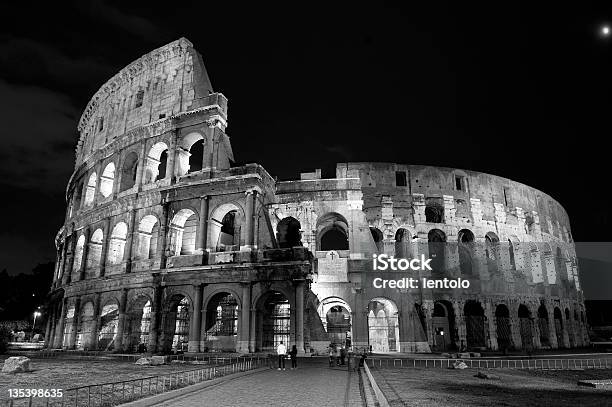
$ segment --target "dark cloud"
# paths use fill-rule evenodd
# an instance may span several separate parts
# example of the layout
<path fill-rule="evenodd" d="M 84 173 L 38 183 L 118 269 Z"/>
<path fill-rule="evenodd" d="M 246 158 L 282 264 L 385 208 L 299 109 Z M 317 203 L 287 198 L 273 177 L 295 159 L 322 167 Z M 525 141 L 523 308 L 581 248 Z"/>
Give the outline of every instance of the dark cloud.
<path fill-rule="evenodd" d="M 0 163 L 0 179 L 2 184 L 35 190 L 42 194 L 56 193 L 65 189 L 66 181 L 73 169 L 74 161 L 74 150 L 77 135 L 75 123 L 80 113 L 78 108 L 73 105 L 69 96 L 43 88 L 31 86 L 12 85 L 0 79 L 0 120 L 3 124 L 2 133 L 2 159 Z"/>
<path fill-rule="evenodd" d="M 163 26 L 157 25 L 143 17 L 123 11 L 106 1 L 100 0 L 85 0 L 83 1 L 77 1 L 75 4 L 78 9 L 91 18 L 94 18 L 107 23 L 111 26 L 119 28 L 133 35 L 149 42 L 154 42 L 168 39 L 168 31 Z"/>

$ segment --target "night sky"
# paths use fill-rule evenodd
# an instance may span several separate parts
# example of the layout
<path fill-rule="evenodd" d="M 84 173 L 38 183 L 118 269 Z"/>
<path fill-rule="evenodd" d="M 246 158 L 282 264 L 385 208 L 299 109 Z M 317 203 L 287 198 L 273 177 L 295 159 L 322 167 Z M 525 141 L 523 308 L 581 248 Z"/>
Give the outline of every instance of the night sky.
<path fill-rule="evenodd" d="M 74 166 L 77 121 L 89 99 L 104 82 L 130 62 L 164 44 L 184 36 L 201 52 L 214 89 L 229 98 L 229 131 L 237 163 L 258 162 L 279 179 L 298 178 L 299 172 L 322 168 L 330 174 L 338 161 L 382 161 L 445 166 L 488 172 L 525 183 L 550 194 L 568 210 L 575 241 L 607 241 L 611 223 L 608 141 L 612 103 L 612 39 L 597 35 L 601 24 L 612 21 L 612 4 L 575 2 L 569 7 L 561 4 L 492 2 L 477 5 L 432 3 L 432 8 L 365 6 L 335 7 L 328 3 L 303 3 L 302 9 L 280 5 L 245 8 L 236 1 L 221 9 L 217 2 L 131 2 L 83 0 L 61 7 L 55 2 L 4 7 L 0 37 L 0 185 L 3 222 L 0 231 L 0 266 L 13 274 L 30 271 L 37 263 L 55 259 L 53 240 L 65 214 L 64 190 Z"/>

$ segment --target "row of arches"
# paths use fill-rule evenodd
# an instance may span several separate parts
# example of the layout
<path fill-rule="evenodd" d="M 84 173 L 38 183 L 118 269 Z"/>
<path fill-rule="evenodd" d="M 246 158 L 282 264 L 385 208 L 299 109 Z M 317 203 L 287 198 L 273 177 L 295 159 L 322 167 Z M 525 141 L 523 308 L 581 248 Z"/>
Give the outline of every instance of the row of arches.
<path fill-rule="evenodd" d="M 197 316 L 201 314 L 201 333 L 200 338 L 202 351 L 237 351 L 239 332 L 240 298 L 232 292 L 220 290 L 209 298 L 203 305 L 202 312 L 195 312 L 193 300 L 185 294 L 172 294 L 161 304 L 158 328 L 155 327 L 155 318 L 151 299 L 146 295 L 139 295 L 127 304 L 123 313 L 120 300 L 113 298 L 107 300 L 96 310 L 93 300 L 88 300 L 82 305 L 78 301 L 68 306 L 64 319 L 63 330 L 58 339 L 47 345 L 53 347 L 86 350 L 92 349 L 114 351 L 142 352 L 146 350 L 166 353 L 188 351 L 190 342 L 194 340 L 193 325 Z M 281 341 L 286 344 L 290 343 L 292 323 L 290 302 L 283 293 L 272 290 L 261 295 L 256 304 L 255 320 L 258 327 L 256 331 L 256 350 L 273 351 Z"/>
<path fill-rule="evenodd" d="M 161 141 L 152 145 L 141 161 L 139 155 L 136 151 L 127 152 L 118 165 L 113 161 L 106 164 L 99 175 L 94 171 L 77 183 L 70 200 L 70 217 L 75 211 L 93 206 L 96 200 L 96 193 L 100 194 L 101 199 L 106 199 L 114 193 L 119 193 L 129 190 L 139 183 L 143 185 L 151 184 L 170 177 L 173 169 L 169 158 L 170 150 L 166 142 Z M 192 132 L 181 138 L 175 151 L 176 165 L 174 172 L 176 176 L 182 176 L 189 173 L 200 171 L 206 166 L 205 161 L 209 158 L 204 155 L 207 150 L 205 146 L 206 141 L 203 135 L 197 132 Z M 143 165 L 141 179 L 139 179 L 139 165 Z"/>
<path fill-rule="evenodd" d="M 500 272 L 502 268 L 517 270 L 522 267 L 526 271 L 531 271 L 534 282 L 539 282 L 543 281 L 542 269 L 545 261 L 539 258 L 543 256 L 554 256 L 555 270 L 561 280 L 566 282 L 573 278 L 567 270 L 567 261 L 574 262 L 567 252 L 558 247 L 553 252 L 549 243 L 536 244 L 531 242 L 521 243 L 516 238 L 507 240 L 505 244 L 500 243 L 499 237 L 493 232 L 488 232 L 484 237 L 484 242 L 481 246 L 482 255 L 486 260 L 486 267 L 489 273 L 495 274 Z M 428 232 L 427 243 L 428 256 L 432 258 L 432 267 L 434 271 L 443 272 L 449 267 L 447 259 L 448 255 L 456 255 L 461 274 L 470 275 L 475 273 L 475 260 L 479 253 L 479 248 L 475 242 L 474 233 L 468 229 L 461 229 L 457 235 L 457 241 L 451 245 L 445 233 L 439 229 L 432 229 Z M 410 258 L 414 256 L 417 249 L 416 236 L 412 237 L 408 229 L 400 228 L 396 230 L 394 253 L 396 257 Z M 384 253 L 383 238 L 383 233 L 375 227 L 370 227 L 370 231 L 379 253 Z M 549 278 L 549 282 L 554 283 L 556 279 Z M 456 254 L 451 252 L 456 250 Z"/>
<path fill-rule="evenodd" d="M 483 307 L 480 302 L 471 300 L 466 302 L 462 310 L 463 320 L 465 327 L 465 343 L 459 338 L 458 321 L 455 308 L 449 301 L 440 300 L 435 302 L 432 315 L 433 349 L 439 351 L 443 351 L 451 349 L 459 344 L 468 349 L 478 349 L 491 348 L 493 336 L 498 349 L 520 349 L 529 350 L 537 348 L 555 347 L 579 347 L 582 343 L 578 327 L 584 324 L 584 311 L 579 315 L 578 311 L 574 309 L 573 320 L 569 308 L 565 308 L 565 319 L 559 306 L 553 308 L 554 331 L 551 332 L 548 310 L 544 304 L 539 305 L 535 317 L 525 303 L 519 305 L 516 315 L 512 315 L 508 307 L 504 304 L 497 304 L 493 313 L 494 323 L 492 332 Z"/>
<path fill-rule="evenodd" d="M 118 265 L 129 260 L 137 261 L 154 259 L 160 257 L 162 249 L 160 245 L 163 230 L 160 226 L 160 221 L 155 214 L 146 214 L 136 222 L 131 251 L 127 249 L 130 242 L 130 231 L 128 225 L 125 221 L 120 221 L 113 225 L 109 234 L 105 235 L 104 226 L 97 227 L 90 236 L 86 231 L 82 231 L 76 239 L 73 253 L 66 253 L 73 258 L 71 273 L 76 273 L 82 270 L 96 269 L 103 265 Z M 210 218 L 210 226 L 211 246 L 217 251 L 236 250 L 240 247 L 241 229 L 244 218 L 241 209 L 233 204 L 223 204 L 213 211 Z M 199 217 L 195 209 L 187 208 L 182 208 L 175 213 L 170 220 L 167 232 L 167 240 L 166 255 L 172 256 L 190 255 L 196 253 L 196 239 L 198 231 Z M 63 270 L 59 266 L 57 278 L 62 278 Z M 108 244 L 106 257 L 102 259 L 105 244 Z M 70 238 L 64 244 L 70 247 Z"/>

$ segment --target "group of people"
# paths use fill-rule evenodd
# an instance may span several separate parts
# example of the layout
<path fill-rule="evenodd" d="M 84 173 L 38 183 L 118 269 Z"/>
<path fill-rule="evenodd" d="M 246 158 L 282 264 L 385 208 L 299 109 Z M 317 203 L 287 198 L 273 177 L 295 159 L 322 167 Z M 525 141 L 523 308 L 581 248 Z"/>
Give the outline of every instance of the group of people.
<path fill-rule="evenodd" d="M 278 370 L 285 370 L 285 360 L 287 356 L 287 349 L 282 340 L 277 347 L 278 363 Z M 297 348 L 294 344 L 288 354 L 291 360 L 291 369 L 297 369 Z"/>
<path fill-rule="evenodd" d="M 340 346 L 340 348 L 335 344 L 330 344 L 329 349 L 329 363 L 330 367 L 337 366 L 341 366 L 345 365 L 345 361 L 347 356 L 347 351 L 344 346 Z"/>

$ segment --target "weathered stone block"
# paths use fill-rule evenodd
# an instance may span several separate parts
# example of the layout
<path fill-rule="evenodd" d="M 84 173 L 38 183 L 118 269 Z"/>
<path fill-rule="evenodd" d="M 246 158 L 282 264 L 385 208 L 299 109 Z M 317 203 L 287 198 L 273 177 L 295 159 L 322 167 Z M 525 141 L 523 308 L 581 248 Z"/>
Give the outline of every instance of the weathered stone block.
<path fill-rule="evenodd" d="M 10 357 L 5 360 L 2 370 L 2 373 L 23 373 L 28 372 L 32 370 L 31 365 L 30 359 L 22 356 L 16 357 Z"/>

